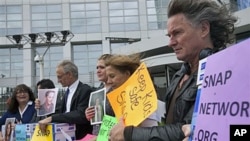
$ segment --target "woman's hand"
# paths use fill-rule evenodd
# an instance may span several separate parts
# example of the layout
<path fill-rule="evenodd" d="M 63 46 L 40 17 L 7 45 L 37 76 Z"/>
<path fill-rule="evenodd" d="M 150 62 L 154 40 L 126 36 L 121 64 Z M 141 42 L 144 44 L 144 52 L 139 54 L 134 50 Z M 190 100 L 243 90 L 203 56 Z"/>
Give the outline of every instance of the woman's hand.
<path fill-rule="evenodd" d="M 88 107 L 85 111 L 85 115 L 87 120 L 90 121 L 90 119 L 92 119 L 95 115 L 95 110 L 94 106 L 92 106 Z"/>
<path fill-rule="evenodd" d="M 37 99 L 35 101 L 35 109 L 40 109 L 40 101 L 41 100 Z"/>
<path fill-rule="evenodd" d="M 4 141 L 4 140 L 1 130 L 0 133 L 0 141 Z"/>

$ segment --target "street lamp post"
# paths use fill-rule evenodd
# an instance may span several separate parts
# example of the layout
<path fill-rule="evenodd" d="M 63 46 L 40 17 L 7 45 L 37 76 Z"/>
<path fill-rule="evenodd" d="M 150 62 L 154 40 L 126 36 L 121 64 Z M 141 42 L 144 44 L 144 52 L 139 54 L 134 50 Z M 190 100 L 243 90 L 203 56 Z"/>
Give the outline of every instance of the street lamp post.
<path fill-rule="evenodd" d="M 40 80 L 44 78 L 44 57 L 48 50 L 51 46 L 63 46 L 68 42 L 74 37 L 74 34 L 69 30 L 65 30 L 61 31 L 48 32 L 34 33 L 26 34 L 8 35 L 6 36 L 10 41 L 20 49 L 23 49 L 23 46 L 28 43 L 30 43 L 33 50 L 34 49 L 36 53 L 36 55 L 34 58 L 35 63 L 39 63 L 40 71 Z M 40 55 L 36 50 L 37 47 L 47 47 L 44 53 Z"/>

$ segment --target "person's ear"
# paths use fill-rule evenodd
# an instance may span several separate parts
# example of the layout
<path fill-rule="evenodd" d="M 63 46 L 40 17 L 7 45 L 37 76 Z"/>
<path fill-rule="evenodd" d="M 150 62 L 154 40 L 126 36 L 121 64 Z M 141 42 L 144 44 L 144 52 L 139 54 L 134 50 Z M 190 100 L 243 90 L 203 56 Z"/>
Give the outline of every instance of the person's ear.
<path fill-rule="evenodd" d="M 205 37 L 209 36 L 210 30 L 210 24 L 207 20 L 203 20 L 205 21 L 202 21 L 200 25 L 201 27 L 201 37 Z"/>
<path fill-rule="evenodd" d="M 128 71 L 125 71 L 125 75 L 129 78 L 131 75 L 132 74 Z"/>

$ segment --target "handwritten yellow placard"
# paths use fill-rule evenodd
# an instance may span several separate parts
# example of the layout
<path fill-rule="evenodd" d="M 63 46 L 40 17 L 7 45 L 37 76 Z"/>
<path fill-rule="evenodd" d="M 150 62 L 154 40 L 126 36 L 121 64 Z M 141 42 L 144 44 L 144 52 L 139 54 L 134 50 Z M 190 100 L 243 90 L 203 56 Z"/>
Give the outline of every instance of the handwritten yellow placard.
<path fill-rule="evenodd" d="M 53 141 L 53 138 L 52 125 L 47 125 L 46 129 L 46 133 L 42 133 L 42 132 L 39 127 L 39 125 L 36 125 L 34 133 L 32 137 L 31 141 Z"/>
<path fill-rule="evenodd" d="M 117 119 L 119 120 L 123 115 L 125 120 L 125 125 L 132 125 L 136 126 L 138 125 L 149 116 L 154 112 L 156 111 L 157 107 L 157 95 L 153 84 L 145 63 L 141 63 L 141 64 L 138 68 L 123 85 L 109 93 L 107 96 L 110 103 L 115 113 Z"/>

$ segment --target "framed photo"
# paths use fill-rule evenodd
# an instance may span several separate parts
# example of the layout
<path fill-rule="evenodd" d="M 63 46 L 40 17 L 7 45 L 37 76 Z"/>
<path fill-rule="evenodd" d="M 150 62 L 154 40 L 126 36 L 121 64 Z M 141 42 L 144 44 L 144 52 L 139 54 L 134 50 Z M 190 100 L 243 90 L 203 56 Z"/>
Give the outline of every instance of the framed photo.
<path fill-rule="evenodd" d="M 90 120 L 91 124 L 91 125 L 98 124 L 102 122 L 102 119 L 105 113 L 105 109 L 106 95 L 106 88 L 104 88 L 99 90 L 98 90 L 91 93 L 89 101 L 89 107 L 92 106 L 94 106 L 95 110 L 95 116 Z"/>
<path fill-rule="evenodd" d="M 53 88 L 55 89 L 38 89 L 38 98 L 40 102 L 40 108 L 38 109 L 37 116 L 44 116 L 55 112 L 56 103 L 58 92 L 58 88 Z"/>

